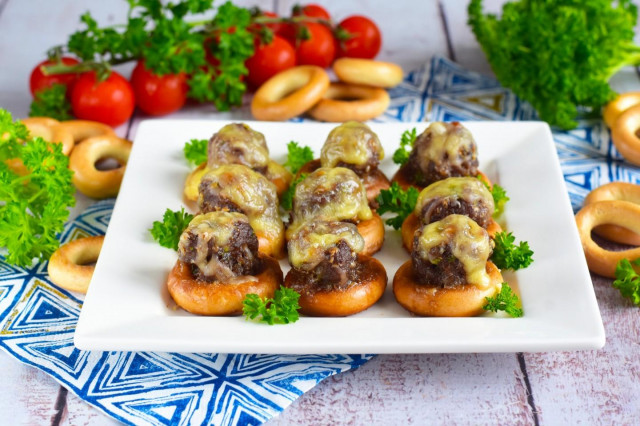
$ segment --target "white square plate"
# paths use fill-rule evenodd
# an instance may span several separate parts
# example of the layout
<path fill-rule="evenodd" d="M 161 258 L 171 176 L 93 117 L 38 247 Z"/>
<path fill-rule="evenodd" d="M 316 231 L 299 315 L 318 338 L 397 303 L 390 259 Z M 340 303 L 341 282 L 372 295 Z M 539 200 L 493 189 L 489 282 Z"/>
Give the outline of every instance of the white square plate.
<path fill-rule="evenodd" d="M 190 314 L 176 307 L 165 288 L 165 278 L 177 259 L 176 253 L 155 243 L 148 232 L 154 220 L 160 220 L 166 208 L 179 209 L 182 205 L 183 182 L 190 169 L 183 158 L 183 144 L 192 138 L 207 138 L 228 122 L 205 120 L 153 120 L 140 123 L 124 179 L 112 216 L 99 261 L 77 325 L 74 342 L 80 349 L 97 350 L 249 353 L 395 353 L 537 351 L 592 349 L 603 347 L 605 341 L 604 330 L 550 131 L 546 124 L 537 122 L 465 122 L 477 141 L 481 169 L 493 180 L 505 187 L 510 198 L 501 222 L 518 240 L 527 240 L 534 251 L 534 263 L 525 270 L 503 275 L 521 296 L 525 316 L 515 319 L 493 315 L 470 318 L 414 318 L 396 303 L 391 288 L 392 277 L 408 256 L 401 246 L 400 232 L 387 228 L 384 249 L 376 255 L 387 268 L 389 284 L 383 298 L 369 310 L 347 318 L 302 318 L 294 324 L 273 326 L 246 321 L 243 317 L 203 317 Z M 265 134 L 273 159 L 284 163 L 287 143 L 292 140 L 311 146 L 317 155 L 333 124 L 315 123 L 247 122 L 255 129 Z M 391 158 L 403 131 L 415 127 L 421 133 L 429 123 L 375 123 L 370 126 L 379 136 L 387 155 L 380 168 L 389 176 L 396 170 Z M 286 260 L 281 263 L 285 273 L 289 268 Z"/>

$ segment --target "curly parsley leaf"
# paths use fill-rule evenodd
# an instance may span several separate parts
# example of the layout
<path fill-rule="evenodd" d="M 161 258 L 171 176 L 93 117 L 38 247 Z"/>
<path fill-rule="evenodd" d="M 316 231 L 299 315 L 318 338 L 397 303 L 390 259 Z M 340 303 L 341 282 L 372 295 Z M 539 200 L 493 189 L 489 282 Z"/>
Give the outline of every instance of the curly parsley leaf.
<path fill-rule="evenodd" d="M 59 120 L 69 120 L 74 118 L 71 112 L 71 105 L 66 95 L 67 86 L 60 84 L 55 84 L 50 87 L 40 90 L 36 94 L 30 106 L 29 117 L 50 117 Z"/>
<path fill-rule="evenodd" d="M 522 308 L 518 307 L 519 303 L 519 299 L 518 297 L 507 283 L 502 283 L 500 292 L 493 297 L 485 297 L 486 303 L 483 307 L 484 310 L 494 312 L 503 311 L 512 317 L 516 318 L 524 316 Z"/>
<path fill-rule="evenodd" d="M 620 260 L 616 266 L 615 275 L 615 280 L 613 283 L 613 287 L 619 290 L 622 296 L 631 300 L 634 305 L 640 306 L 640 276 L 634 269 L 632 265 L 640 266 L 640 258 L 630 262 L 629 260 L 625 259 Z"/>
<path fill-rule="evenodd" d="M 293 180 L 287 189 L 282 195 L 280 203 L 283 209 L 287 211 L 293 209 L 293 199 L 295 194 L 295 190 L 298 184 L 304 180 L 309 174 L 303 173 L 297 177 Z"/>
<path fill-rule="evenodd" d="M 294 290 L 281 286 L 280 289 L 275 291 L 273 299 L 269 298 L 263 300 L 256 294 L 248 294 L 243 301 L 243 313 L 247 320 L 250 319 L 266 323 L 270 325 L 279 324 L 286 324 L 296 322 L 299 318 L 298 310 L 300 309 L 298 302 L 300 295 Z"/>
<path fill-rule="evenodd" d="M 518 270 L 528 267 L 533 261 L 533 257 L 534 252 L 529 248 L 528 242 L 522 241 L 519 245 L 515 245 L 515 238 L 511 233 L 499 232 L 495 234 L 495 247 L 491 259 L 499 269 L 507 269 Z"/>
<path fill-rule="evenodd" d="M 179 241 L 181 235 L 193 218 L 194 216 L 184 210 L 182 207 L 180 211 L 173 211 L 169 209 L 166 210 L 163 216 L 163 221 L 154 221 L 151 229 L 149 230 L 154 240 L 158 242 L 161 246 L 172 249 L 177 250 Z"/>
<path fill-rule="evenodd" d="M 505 189 L 499 185 L 495 183 L 491 186 L 483 179 L 479 176 L 478 178 L 485 186 L 490 192 L 494 201 L 494 205 L 495 207 L 493 215 L 494 219 L 500 217 L 504 211 L 505 204 L 511 199 L 507 195 Z"/>
<path fill-rule="evenodd" d="M 386 219 L 385 223 L 398 230 L 408 215 L 412 213 L 415 207 L 420 192 L 415 187 L 410 187 L 404 191 L 397 182 L 393 182 L 391 186 L 388 190 L 382 190 L 376 199 L 379 206 L 377 210 L 378 214 L 383 214 L 387 212 L 396 213 L 395 217 Z"/>
<path fill-rule="evenodd" d="M 184 155 L 186 160 L 193 165 L 199 165 L 207 161 L 207 152 L 208 140 L 204 139 L 191 139 L 189 142 L 185 143 L 183 150 Z"/>
<path fill-rule="evenodd" d="M 394 163 L 401 166 L 405 164 L 408 160 L 412 149 L 414 144 L 417 137 L 417 132 L 416 127 L 410 130 L 404 131 L 401 137 L 400 146 L 394 153 L 392 158 Z"/>
<path fill-rule="evenodd" d="M 301 147 L 297 142 L 292 141 L 287 144 L 287 152 L 288 150 L 287 160 L 284 165 L 290 169 L 291 173 L 295 174 L 307 163 L 314 159 L 314 155 L 313 151 L 310 147 L 306 146 Z"/>
<path fill-rule="evenodd" d="M 0 109 L 0 245 L 8 249 L 7 263 L 28 267 L 36 257 L 41 261 L 48 259 L 59 246 L 57 236 L 63 229 L 69 214 L 68 208 L 75 205 L 75 188 L 72 184 L 72 173 L 68 167 L 68 157 L 62 154 L 62 144 L 51 144 L 38 137 L 31 138 L 25 126 L 18 122 L 13 122 L 10 112 Z M 18 159 L 26 170 L 26 175 L 18 165 Z"/>

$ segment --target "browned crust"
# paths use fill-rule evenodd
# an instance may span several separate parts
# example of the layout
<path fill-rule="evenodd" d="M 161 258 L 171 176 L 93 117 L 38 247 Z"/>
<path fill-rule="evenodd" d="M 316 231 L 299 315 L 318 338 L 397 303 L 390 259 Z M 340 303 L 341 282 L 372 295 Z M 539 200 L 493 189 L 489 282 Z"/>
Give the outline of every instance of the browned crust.
<path fill-rule="evenodd" d="M 484 311 L 483 307 L 486 303 L 485 298 L 494 296 L 498 291 L 503 280 L 499 270 L 491 261 L 487 262 L 487 272 L 491 278 L 491 285 L 486 289 L 481 289 L 471 283 L 451 288 L 445 288 L 417 283 L 413 274 L 412 263 L 410 259 L 402 265 L 395 274 L 393 282 L 393 290 L 397 301 L 405 309 L 420 316 L 457 317 L 466 317 L 478 315 Z"/>
<path fill-rule="evenodd" d="M 384 242 L 385 231 L 384 227 L 384 223 L 381 217 L 376 213 L 374 211 L 371 219 L 365 221 L 361 221 L 356 225 L 359 232 L 363 238 L 366 245 L 360 254 L 370 256 L 377 252 L 381 249 Z"/>
<path fill-rule="evenodd" d="M 216 282 L 212 283 L 196 280 L 192 274 L 190 265 L 178 260 L 167 279 L 167 287 L 174 301 L 181 307 L 189 312 L 200 315 L 213 315 L 217 316 L 238 315 L 242 313 L 242 302 L 247 294 L 256 294 L 262 298 L 272 298 L 276 289 L 283 283 L 283 274 L 277 261 L 271 257 L 260 254 L 260 258 L 263 264 L 262 272 L 256 276 L 257 281 L 248 281 L 232 284 Z"/>
<path fill-rule="evenodd" d="M 302 314 L 313 316 L 325 316 L 336 317 L 352 315 L 367 309 L 377 302 L 383 296 L 387 282 L 387 275 L 383 266 L 377 259 L 359 254 L 357 261 L 362 265 L 363 277 L 361 281 L 354 284 L 345 290 L 334 289 L 329 291 L 316 289 L 313 285 L 304 282 L 305 274 L 296 269 L 291 269 L 285 279 L 284 286 L 298 289 L 306 286 L 306 290 L 301 291 L 299 302 Z"/>
<path fill-rule="evenodd" d="M 367 176 L 363 179 L 363 183 L 366 191 L 367 199 L 371 208 L 377 208 L 377 202 L 375 201 L 381 190 L 388 190 L 391 184 L 391 183 L 384 173 L 380 169 L 375 169 L 371 174 Z"/>

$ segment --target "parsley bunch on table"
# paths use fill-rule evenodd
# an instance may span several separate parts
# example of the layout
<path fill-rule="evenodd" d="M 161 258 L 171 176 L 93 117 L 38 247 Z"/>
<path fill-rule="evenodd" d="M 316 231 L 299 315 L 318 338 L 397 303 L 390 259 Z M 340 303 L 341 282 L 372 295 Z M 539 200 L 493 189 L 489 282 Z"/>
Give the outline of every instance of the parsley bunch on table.
<path fill-rule="evenodd" d="M 615 274 L 615 280 L 613 283 L 613 287 L 618 289 L 623 297 L 627 298 L 635 305 L 640 307 L 640 275 L 635 271 L 633 266 L 640 266 L 640 258 L 630 262 L 628 259 L 623 259 L 617 263 Z"/>

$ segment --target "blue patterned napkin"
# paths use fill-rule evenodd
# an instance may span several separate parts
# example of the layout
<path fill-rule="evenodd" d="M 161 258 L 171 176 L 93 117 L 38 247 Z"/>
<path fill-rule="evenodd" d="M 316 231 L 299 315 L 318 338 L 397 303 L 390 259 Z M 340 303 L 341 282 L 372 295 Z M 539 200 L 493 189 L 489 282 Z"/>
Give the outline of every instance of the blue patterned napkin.
<path fill-rule="evenodd" d="M 201 424 L 234 425 L 257 424 L 272 418 L 298 397 L 327 377 L 363 365 L 372 355 L 270 355 L 97 352 L 80 351 L 73 346 L 73 335 L 82 303 L 81 299 L 53 285 L 48 281 L 46 263 L 27 268 L 19 268 L 6 264 L 0 255 L 0 347 L 18 360 L 48 373 L 73 393 L 113 418 L 129 424 Z M 391 91 L 391 107 L 378 121 L 469 120 L 536 120 L 536 112 L 491 78 L 466 70 L 443 58 L 436 57 L 419 70 L 409 73 L 402 84 Z M 623 161 L 611 143 L 609 134 L 601 121 L 584 121 L 572 132 L 555 132 L 554 136 L 573 208 L 579 208 L 585 195 L 593 188 L 610 181 L 639 181 L 640 170 Z M 104 234 L 113 208 L 113 199 L 94 204 L 69 225 L 61 237 L 63 242 L 90 235 Z"/>

